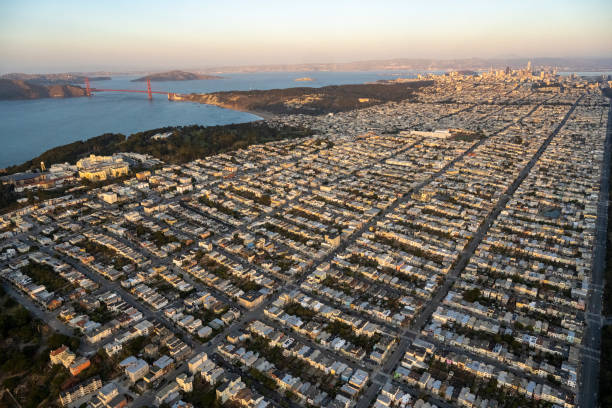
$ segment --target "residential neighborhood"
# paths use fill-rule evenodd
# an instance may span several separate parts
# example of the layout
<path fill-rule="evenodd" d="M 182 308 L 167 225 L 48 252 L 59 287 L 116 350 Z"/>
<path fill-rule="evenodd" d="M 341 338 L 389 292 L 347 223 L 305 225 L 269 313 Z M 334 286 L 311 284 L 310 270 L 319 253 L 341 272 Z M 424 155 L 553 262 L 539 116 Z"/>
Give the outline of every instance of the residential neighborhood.
<path fill-rule="evenodd" d="M 49 351 L 49 364 L 73 379 L 57 398 L 64 407 L 329 407 L 333 408 L 442 407 L 593 407 L 588 391 L 597 381 L 600 353 L 602 275 L 593 272 L 596 251 L 605 251 L 610 147 L 610 103 L 598 87 L 582 78 L 519 70 L 472 75 L 459 73 L 427 76 L 435 85 L 421 89 L 412 99 L 326 115 L 279 115 L 267 120 L 273 126 L 303 126 L 315 131 L 310 137 L 265 143 L 180 164 L 165 163 L 150 156 L 126 152 L 109 156 L 92 155 L 73 163 L 48 164 L 50 175 L 38 180 L 4 177 L 3 182 L 34 192 L 60 184 L 76 184 L 71 194 L 23 204 L 19 209 L 0 215 L 0 276 L 3 290 L 27 308 L 46 318 L 54 329 L 79 340 L 76 348 L 66 344 Z M 549 84 L 534 88 L 535 80 Z"/>

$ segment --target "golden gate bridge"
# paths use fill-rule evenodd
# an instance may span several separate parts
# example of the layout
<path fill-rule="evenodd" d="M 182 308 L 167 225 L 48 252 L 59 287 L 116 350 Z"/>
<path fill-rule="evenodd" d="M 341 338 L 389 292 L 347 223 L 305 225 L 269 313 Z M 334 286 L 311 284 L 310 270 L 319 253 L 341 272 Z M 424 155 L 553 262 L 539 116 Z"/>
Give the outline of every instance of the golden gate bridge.
<path fill-rule="evenodd" d="M 146 93 L 149 100 L 153 100 L 153 94 L 163 94 L 168 96 L 168 100 L 172 100 L 176 94 L 171 92 L 157 91 L 153 91 L 151 88 L 151 84 L 150 79 L 146 79 L 146 90 L 122 89 L 112 89 L 92 88 L 90 84 L 89 78 L 85 78 L 86 92 L 86 96 L 92 96 L 92 92 L 116 92 L 139 93 Z"/>

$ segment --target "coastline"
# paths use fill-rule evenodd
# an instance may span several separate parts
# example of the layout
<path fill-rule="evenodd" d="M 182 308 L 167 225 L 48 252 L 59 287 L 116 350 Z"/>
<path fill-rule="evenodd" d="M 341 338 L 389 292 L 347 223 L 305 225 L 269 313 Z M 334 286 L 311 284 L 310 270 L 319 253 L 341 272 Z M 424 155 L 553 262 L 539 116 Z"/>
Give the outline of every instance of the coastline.
<path fill-rule="evenodd" d="M 262 118 L 261 120 L 266 120 L 264 121 L 275 119 L 276 115 L 275 114 L 263 111 L 253 111 L 245 110 L 233 109 L 231 110 L 241 111 L 239 112 L 249 113 Z"/>
<path fill-rule="evenodd" d="M 329 110 L 342 111 L 354 104 L 354 93 L 340 97 L 335 93 L 338 88 L 357 88 L 369 95 L 372 85 L 364 85 L 368 80 L 379 78 L 379 74 L 372 74 L 372 78 L 349 75 L 319 79 L 325 85 L 321 87 L 296 86 L 297 82 L 283 78 L 267 77 L 258 83 L 264 90 L 247 90 L 248 83 L 260 81 L 259 77 L 241 76 L 233 82 L 228 79 L 218 83 L 221 89 L 206 93 L 207 89 L 189 84 L 161 86 L 155 90 L 169 94 L 176 101 L 195 102 L 199 104 L 216 106 L 228 110 L 224 112 L 166 103 L 147 103 L 143 96 L 133 97 L 119 93 L 90 98 L 63 98 L 59 101 L 46 98 L 24 101 L 0 101 L 8 117 L 0 127 L 0 132 L 8 134 L 19 134 L 20 138 L 8 138 L 0 157 L 0 167 L 7 167 L 25 162 L 47 150 L 107 133 L 131 134 L 168 125 L 184 126 L 196 123 L 207 126 L 259 121 L 274 121 L 286 114 L 320 114 Z M 325 103 L 302 110 L 302 105 L 287 104 L 283 107 L 284 102 L 306 98 L 313 92 L 327 92 Z M 130 77 L 110 80 L 105 86 L 111 89 L 131 89 L 139 86 L 128 84 Z M 88 123 L 86 130 L 76 124 L 82 121 Z M 165 99 L 164 95 L 154 99 L 161 101 Z M 238 89 L 231 92 L 223 89 Z M 244 113 L 250 114 L 246 119 Z"/>
<path fill-rule="evenodd" d="M 207 99 L 206 102 L 201 99 L 191 96 L 187 97 L 181 96 L 172 100 L 175 102 L 189 102 L 196 103 L 204 105 L 213 106 L 234 111 L 252 114 L 261 118 L 260 120 L 269 120 L 273 119 L 277 116 L 273 113 L 259 110 L 252 110 L 242 109 L 235 106 L 223 103 L 209 103 L 215 100 Z M 203 94 L 198 96 L 208 95 L 207 94 Z"/>

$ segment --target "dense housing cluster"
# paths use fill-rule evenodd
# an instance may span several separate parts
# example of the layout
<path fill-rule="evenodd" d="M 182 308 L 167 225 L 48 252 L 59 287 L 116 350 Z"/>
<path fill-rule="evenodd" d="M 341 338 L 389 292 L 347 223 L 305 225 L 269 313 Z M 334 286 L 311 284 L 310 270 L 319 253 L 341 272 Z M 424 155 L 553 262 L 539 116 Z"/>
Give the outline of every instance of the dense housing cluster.
<path fill-rule="evenodd" d="M 288 115 L 275 118 L 269 124 L 303 126 L 315 130 L 315 136 L 252 146 L 179 165 L 161 165 L 80 195 L 55 198 L 1 216 L 3 286 L 23 303 L 38 309 L 59 329 L 77 333 L 82 343 L 77 351 L 64 347 L 50 352 L 51 363 L 64 365 L 78 380 L 59 397 L 63 405 L 87 402 L 91 407 L 156 406 L 190 407 L 216 400 L 220 404 L 259 408 L 279 406 L 355 407 L 418 407 L 589 406 L 580 390 L 589 388 L 598 354 L 595 336 L 600 328 L 589 323 L 592 287 L 602 284 L 591 276 L 601 214 L 601 173 L 607 164 L 606 124 L 609 105 L 599 90 L 566 80 L 562 93 L 533 89 L 529 80 L 513 77 L 453 75 L 434 77 L 434 85 L 420 90 L 416 100 L 391 103 L 325 116 Z M 90 167 L 99 162 L 92 156 L 86 164 Z"/>

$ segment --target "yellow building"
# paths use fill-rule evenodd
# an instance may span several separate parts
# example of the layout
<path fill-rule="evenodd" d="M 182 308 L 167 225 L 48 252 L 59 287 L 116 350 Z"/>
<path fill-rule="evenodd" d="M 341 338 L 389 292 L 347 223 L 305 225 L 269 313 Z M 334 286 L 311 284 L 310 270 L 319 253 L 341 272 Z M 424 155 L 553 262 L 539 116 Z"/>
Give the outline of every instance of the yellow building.
<path fill-rule="evenodd" d="M 79 170 L 79 177 L 93 181 L 101 181 L 106 179 L 119 177 L 128 174 L 130 165 L 121 158 L 110 156 L 96 156 L 92 154 L 87 158 L 81 159 L 75 164 Z"/>
<path fill-rule="evenodd" d="M 50 352 L 50 360 L 52 364 L 60 364 L 66 366 L 64 367 L 69 367 L 75 359 L 76 355 L 72 352 L 70 350 L 67 346 L 63 345 L 57 349 Z"/>

